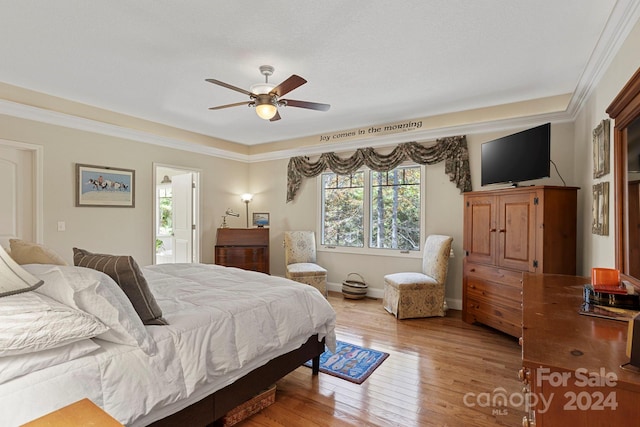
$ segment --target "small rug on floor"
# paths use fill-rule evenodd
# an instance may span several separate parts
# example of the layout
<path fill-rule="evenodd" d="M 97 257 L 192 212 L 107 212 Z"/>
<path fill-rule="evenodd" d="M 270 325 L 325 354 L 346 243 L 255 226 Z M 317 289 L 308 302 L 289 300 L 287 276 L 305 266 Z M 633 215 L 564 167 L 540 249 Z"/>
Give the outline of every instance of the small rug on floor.
<path fill-rule="evenodd" d="M 341 378 L 357 384 L 362 384 L 371 374 L 390 354 L 378 351 L 341 341 L 337 341 L 335 354 L 328 350 L 321 354 L 320 359 L 320 372 Z M 313 362 L 310 360 L 303 365 L 311 367 Z"/>

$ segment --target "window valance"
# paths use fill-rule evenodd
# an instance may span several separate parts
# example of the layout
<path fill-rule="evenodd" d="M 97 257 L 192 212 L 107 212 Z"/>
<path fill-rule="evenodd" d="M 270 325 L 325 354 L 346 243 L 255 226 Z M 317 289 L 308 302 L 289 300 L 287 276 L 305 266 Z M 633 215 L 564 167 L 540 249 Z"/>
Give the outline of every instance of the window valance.
<path fill-rule="evenodd" d="M 429 146 L 425 146 L 416 142 L 408 142 L 400 144 L 388 154 L 380 154 L 370 147 L 357 149 L 355 153 L 348 158 L 342 159 L 332 152 L 328 153 L 323 153 L 317 161 L 311 162 L 308 157 L 304 156 L 293 157 L 289 160 L 287 176 L 287 202 L 292 201 L 301 185 L 303 177 L 310 178 L 318 175 L 328 169 L 338 174 L 349 174 L 354 172 L 364 165 L 375 171 L 384 172 L 392 170 L 406 160 L 411 160 L 418 164 L 434 164 L 445 160 L 445 172 L 449 177 L 450 181 L 455 183 L 461 192 L 471 191 L 471 180 L 466 136 L 454 136 L 436 140 L 436 144 Z"/>

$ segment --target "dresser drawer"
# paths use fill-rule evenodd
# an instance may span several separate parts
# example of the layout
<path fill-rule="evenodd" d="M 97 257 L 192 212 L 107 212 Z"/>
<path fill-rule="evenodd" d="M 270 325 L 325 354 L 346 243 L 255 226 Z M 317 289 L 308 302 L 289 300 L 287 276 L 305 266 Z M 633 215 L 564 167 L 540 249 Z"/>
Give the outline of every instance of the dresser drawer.
<path fill-rule="evenodd" d="M 486 279 L 471 274 L 466 277 L 465 284 L 468 295 L 473 295 L 480 296 L 486 299 L 495 300 L 511 307 L 520 308 L 522 299 L 522 288 L 486 280 Z"/>
<path fill-rule="evenodd" d="M 522 330 L 522 309 L 504 305 L 497 302 L 488 300 L 481 297 L 476 298 L 473 294 L 467 295 L 465 310 L 467 315 L 472 321 L 479 322 L 504 332 L 515 337 L 521 336 Z"/>
<path fill-rule="evenodd" d="M 464 274 L 466 276 L 471 276 L 493 282 L 500 283 L 521 289 L 522 287 L 522 271 L 518 271 L 505 269 L 481 264 L 469 263 L 465 263 Z"/>

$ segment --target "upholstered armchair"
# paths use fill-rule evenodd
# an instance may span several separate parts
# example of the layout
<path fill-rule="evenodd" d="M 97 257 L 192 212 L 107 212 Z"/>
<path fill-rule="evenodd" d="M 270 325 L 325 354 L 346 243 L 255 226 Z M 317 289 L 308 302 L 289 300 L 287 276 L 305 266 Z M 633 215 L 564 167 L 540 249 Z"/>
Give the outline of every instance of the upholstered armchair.
<path fill-rule="evenodd" d="M 445 285 L 448 269 L 448 262 L 453 238 L 449 236 L 437 235 L 431 235 L 426 238 L 423 256 L 422 273 L 414 272 L 405 272 L 390 274 L 385 276 L 383 305 L 386 310 L 395 315 L 398 319 L 441 316 L 446 315 Z"/>
<path fill-rule="evenodd" d="M 286 278 L 312 286 L 319 290 L 326 298 L 327 290 L 326 284 L 327 270 L 316 263 L 316 248 L 315 235 L 313 231 L 286 231 L 284 239 L 285 248 Z"/>

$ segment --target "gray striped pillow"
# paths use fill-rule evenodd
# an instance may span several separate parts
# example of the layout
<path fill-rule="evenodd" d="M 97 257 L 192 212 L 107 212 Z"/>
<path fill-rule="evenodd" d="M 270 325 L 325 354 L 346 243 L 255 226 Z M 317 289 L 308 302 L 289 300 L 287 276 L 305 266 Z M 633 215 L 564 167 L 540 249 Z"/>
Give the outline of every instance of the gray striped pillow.
<path fill-rule="evenodd" d="M 102 254 L 94 254 L 83 249 L 73 248 L 74 254 L 74 265 L 77 266 L 90 268 L 104 273 L 111 277 L 120 287 L 128 297 L 137 313 L 144 324 L 151 325 L 166 325 L 168 324 L 162 316 L 162 312 L 148 286 L 147 282 L 135 260 L 130 256 L 122 256 Z"/>

